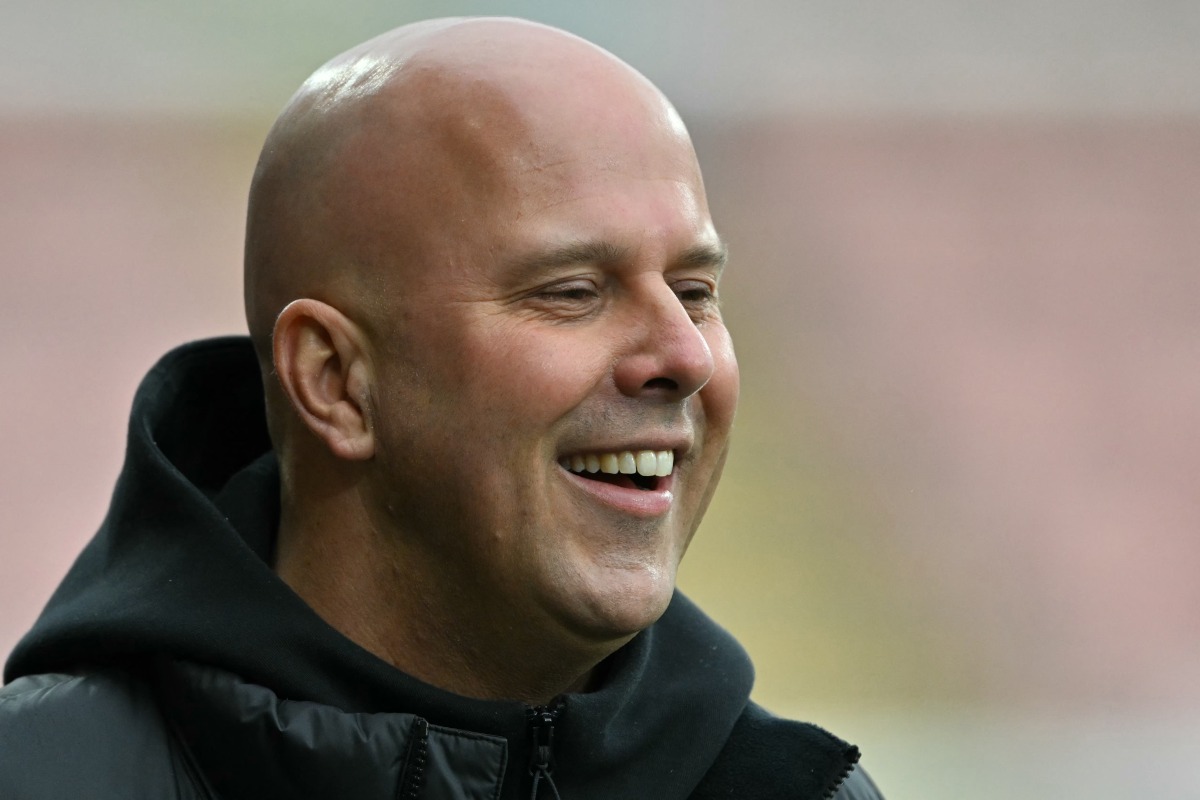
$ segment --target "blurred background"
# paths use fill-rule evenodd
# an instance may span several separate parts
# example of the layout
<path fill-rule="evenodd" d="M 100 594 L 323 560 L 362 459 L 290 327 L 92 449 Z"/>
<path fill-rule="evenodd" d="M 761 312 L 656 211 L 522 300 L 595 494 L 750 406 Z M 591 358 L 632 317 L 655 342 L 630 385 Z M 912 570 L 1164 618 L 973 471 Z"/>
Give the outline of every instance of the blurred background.
<path fill-rule="evenodd" d="M 192 338 L 242 331 L 240 266 L 245 196 L 258 147 L 273 117 L 299 83 L 329 56 L 399 23 L 446 14 L 513 14 L 558 25 L 603 45 L 644 72 L 675 100 L 696 139 L 716 220 L 734 255 L 722 293 L 744 371 L 743 403 L 726 480 L 683 568 L 683 587 L 747 645 L 758 666 L 757 698 L 778 712 L 815 721 L 856 742 L 888 798 L 1200 797 L 1200 224 L 1200 4 L 1175 0 L 913 0 L 566 2 L 46 0 L 0 0 L 0 363 L 8 376 L 0 390 L 0 655 L 25 631 L 101 518 L 121 462 L 127 408 L 141 374 L 168 348 Z"/>

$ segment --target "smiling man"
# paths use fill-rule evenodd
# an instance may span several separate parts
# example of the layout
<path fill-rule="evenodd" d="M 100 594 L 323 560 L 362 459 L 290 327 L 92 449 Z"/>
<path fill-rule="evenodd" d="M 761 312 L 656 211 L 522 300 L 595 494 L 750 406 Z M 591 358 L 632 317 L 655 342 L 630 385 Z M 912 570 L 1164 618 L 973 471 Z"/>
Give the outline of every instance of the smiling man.
<path fill-rule="evenodd" d="M 727 253 L 712 224 L 694 151 L 676 111 L 648 81 L 605 51 L 555 29 L 515 20 L 439 20 L 397 29 L 331 60 L 305 83 L 269 133 L 252 186 L 246 244 L 246 308 L 251 336 L 191 344 L 167 356 L 146 379 L 136 398 L 126 464 L 107 520 L 9 662 L 0 703 L 0 795 L 19 797 L 690 798 L 877 798 L 851 747 L 816 727 L 774 718 L 748 700 L 753 670 L 738 644 L 674 591 L 676 569 L 718 483 L 737 402 L 738 369 L 716 298 Z"/>

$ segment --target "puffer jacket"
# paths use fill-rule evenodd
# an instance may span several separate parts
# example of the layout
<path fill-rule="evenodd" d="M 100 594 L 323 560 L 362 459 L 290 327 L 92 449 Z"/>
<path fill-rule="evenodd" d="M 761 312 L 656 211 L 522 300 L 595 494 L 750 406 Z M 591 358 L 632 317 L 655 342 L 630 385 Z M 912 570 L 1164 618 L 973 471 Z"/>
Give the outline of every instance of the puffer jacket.
<path fill-rule="evenodd" d="M 248 339 L 230 338 L 187 345 L 166 356 L 144 381 L 134 402 L 126 458 L 109 515 L 8 662 L 0 695 L 0 799 L 80 798 L 222 798 L 466 799 L 765 798 L 873 800 L 880 795 L 857 764 L 858 750 L 818 727 L 774 717 L 749 700 L 754 670 L 737 642 L 678 592 L 663 617 L 604 663 L 598 689 L 563 696 L 547 707 L 463 698 L 418 681 L 371 655 L 325 624 L 269 567 L 278 519 L 278 467 L 266 435 L 260 377 Z"/>

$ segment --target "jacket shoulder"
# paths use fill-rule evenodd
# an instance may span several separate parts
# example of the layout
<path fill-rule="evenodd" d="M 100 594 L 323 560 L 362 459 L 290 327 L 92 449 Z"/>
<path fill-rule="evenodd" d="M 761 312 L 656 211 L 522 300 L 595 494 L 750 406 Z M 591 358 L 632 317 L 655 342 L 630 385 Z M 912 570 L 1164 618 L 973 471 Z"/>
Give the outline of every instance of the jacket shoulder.
<path fill-rule="evenodd" d="M 884 800 L 879 790 L 861 765 L 856 765 L 834 796 L 834 800 Z"/>
<path fill-rule="evenodd" d="M 749 702 L 736 723 L 722 751 L 693 795 L 693 800 L 714 800 L 718 798 L 763 798 L 799 800 L 882 800 L 882 796 L 858 763 L 859 749 L 815 725 L 776 717 L 755 703 Z"/>
<path fill-rule="evenodd" d="M 0 689 L 0 797 L 33 800 L 68 797 L 123 798 L 199 798 L 206 796 L 193 788 L 172 748 L 171 736 L 149 687 L 125 671 L 106 670 L 82 674 L 46 674 L 21 677 Z"/>

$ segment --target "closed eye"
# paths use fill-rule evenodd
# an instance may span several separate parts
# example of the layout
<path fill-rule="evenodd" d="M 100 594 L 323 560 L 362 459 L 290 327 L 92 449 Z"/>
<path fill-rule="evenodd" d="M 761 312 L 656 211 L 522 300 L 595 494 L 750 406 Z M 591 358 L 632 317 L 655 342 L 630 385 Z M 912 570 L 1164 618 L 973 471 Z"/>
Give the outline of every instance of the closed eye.
<path fill-rule="evenodd" d="M 704 304 L 715 303 L 717 296 L 714 287 L 707 282 L 695 280 L 677 281 L 673 286 L 673 291 L 683 304 Z"/>
<path fill-rule="evenodd" d="M 554 300 L 571 301 L 585 301 L 595 298 L 599 292 L 593 284 L 572 284 L 551 287 L 541 292 L 541 296 Z"/>
<path fill-rule="evenodd" d="M 527 312 L 550 321 L 565 322 L 589 318 L 603 307 L 602 289 L 594 279 L 576 277 L 543 285 L 516 297 L 512 301 Z"/>

